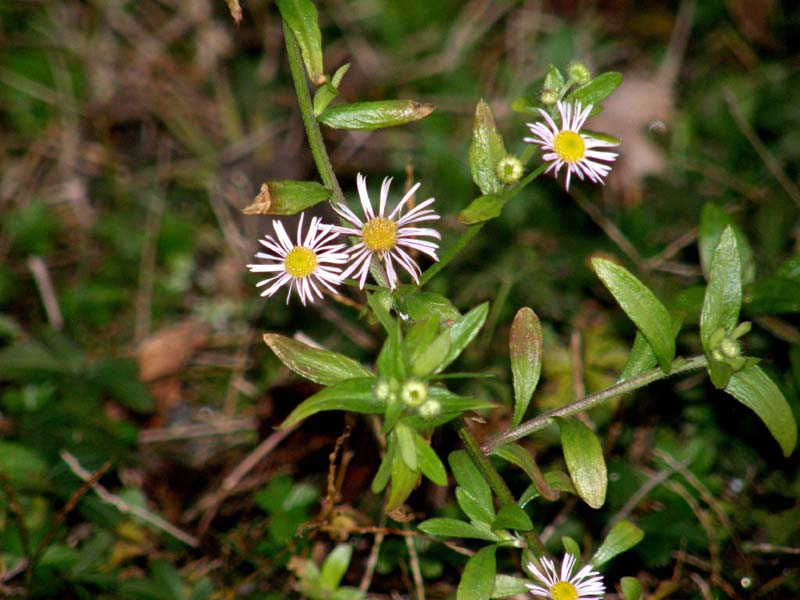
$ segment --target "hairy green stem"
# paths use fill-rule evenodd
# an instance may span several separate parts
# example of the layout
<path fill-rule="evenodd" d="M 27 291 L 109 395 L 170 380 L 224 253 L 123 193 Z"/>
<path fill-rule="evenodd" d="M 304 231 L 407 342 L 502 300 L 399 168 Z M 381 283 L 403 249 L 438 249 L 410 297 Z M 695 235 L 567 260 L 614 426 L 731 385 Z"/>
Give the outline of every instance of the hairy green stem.
<path fill-rule="evenodd" d="M 547 412 L 527 421 L 512 429 L 494 436 L 481 445 L 481 449 L 484 453 L 488 454 L 499 447 L 522 438 L 551 424 L 553 417 L 566 417 L 585 411 L 612 399 L 632 392 L 655 382 L 674 375 L 704 368 L 708 365 L 705 356 L 696 356 L 688 359 L 676 359 L 673 363 L 670 373 L 665 373 L 659 368 L 655 368 L 605 389 L 587 396 L 565 406 Z"/>
<path fill-rule="evenodd" d="M 457 421 L 457 430 L 467 453 L 475 465 L 480 471 L 492 489 L 503 505 L 515 504 L 516 500 L 503 479 L 489 459 L 483 452 L 462 418 Z M 546 552 L 543 544 L 536 534 L 532 532 L 524 532 L 523 535 L 529 547 L 533 549 L 534 553 L 538 556 L 543 556 Z"/>
<path fill-rule="evenodd" d="M 295 37 L 290 28 L 284 20 L 283 29 L 291 73 L 304 125 L 312 154 L 321 178 L 326 187 L 332 190 L 334 199 L 337 204 L 344 204 L 344 196 L 335 174 L 326 149 L 319 125 L 313 110 L 313 105 L 302 61 L 300 50 Z"/>

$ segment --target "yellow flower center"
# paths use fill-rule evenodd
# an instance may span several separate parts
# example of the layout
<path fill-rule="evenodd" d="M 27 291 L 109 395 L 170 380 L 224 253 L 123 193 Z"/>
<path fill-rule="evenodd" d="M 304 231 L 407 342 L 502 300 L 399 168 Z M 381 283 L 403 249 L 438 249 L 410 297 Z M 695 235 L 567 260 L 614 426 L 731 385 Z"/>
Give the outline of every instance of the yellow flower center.
<path fill-rule="evenodd" d="M 298 246 L 288 252 L 284 260 L 284 267 L 287 274 L 294 278 L 303 278 L 312 274 L 316 268 L 318 263 L 316 255 L 312 249 L 306 247 Z"/>
<path fill-rule="evenodd" d="M 559 132 L 554 139 L 553 145 L 555 153 L 565 162 L 572 163 L 579 161 L 585 156 L 585 143 L 582 137 L 577 133 L 569 130 Z"/>
<path fill-rule="evenodd" d="M 577 600 L 579 596 L 577 590 L 573 584 L 565 581 L 559 581 L 550 587 L 550 594 L 553 600 Z"/>
<path fill-rule="evenodd" d="M 397 226 L 395 222 L 385 217 L 375 217 L 365 224 L 362 231 L 362 238 L 365 245 L 368 249 L 374 252 L 386 251 L 391 249 L 395 246 L 397 239 Z"/>

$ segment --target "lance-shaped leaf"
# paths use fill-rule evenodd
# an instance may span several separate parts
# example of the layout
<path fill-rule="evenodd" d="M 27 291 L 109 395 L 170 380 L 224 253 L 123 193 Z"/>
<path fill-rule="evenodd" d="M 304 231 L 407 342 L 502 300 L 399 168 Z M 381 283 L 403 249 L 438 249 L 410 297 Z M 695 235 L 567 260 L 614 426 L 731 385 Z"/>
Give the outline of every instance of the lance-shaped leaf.
<path fill-rule="evenodd" d="M 490 598 L 494 585 L 496 573 L 496 546 L 492 545 L 483 548 L 470 558 L 465 566 L 457 591 L 456 600 L 485 600 Z"/>
<path fill-rule="evenodd" d="M 705 277 L 708 278 L 713 255 L 724 230 L 728 227 L 732 229 L 736 239 L 741 266 L 743 283 L 750 283 L 755 278 L 755 265 L 752 249 L 743 233 L 735 224 L 732 218 L 721 208 L 711 203 L 706 203 L 702 208 L 699 224 L 698 246 L 702 269 Z"/>
<path fill-rule="evenodd" d="M 459 312 L 449 299 L 442 295 L 432 292 L 416 292 L 404 299 L 405 307 L 405 311 L 414 322 L 428 320 L 433 316 L 437 316 L 440 323 L 444 325 L 450 325 L 462 317 Z"/>
<path fill-rule="evenodd" d="M 495 580 L 493 590 L 491 594 L 491 599 L 497 599 L 520 595 L 526 595 L 530 593 L 530 589 L 526 586 L 531 582 L 529 580 L 501 574 L 497 574 Z"/>
<path fill-rule="evenodd" d="M 386 452 L 374 477 L 371 486 L 371 490 L 375 495 L 382 491 L 388 483 L 391 475 L 392 466 L 395 460 L 397 453 L 397 443 L 396 436 L 392 431 L 387 438 L 387 447 Z"/>
<path fill-rule="evenodd" d="M 440 458 L 424 438 L 415 432 L 415 438 L 419 467 L 422 473 L 430 480 L 434 483 L 440 486 L 447 486 L 447 476 L 445 468 Z"/>
<path fill-rule="evenodd" d="M 470 204 L 459 213 L 458 219 L 463 224 L 470 225 L 479 223 L 493 219 L 499 216 L 502 212 L 505 201 L 501 196 L 494 194 L 487 194 L 474 199 Z"/>
<path fill-rule="evenodd" d="M 339 544 L 334 549 L 325 559 L 322 565 L 318 582 L 320 587 L 328 592 L 332 592 L 337 589 L 343 577 L 348 570 L 352 554 L 352 546 L 348 544 Z"/>
<path fill-rule="evenodd" d="M 464 488 L 459 486 L 455 491 L 456 500 L 463 513 L 474 523 L 482 523 L 488 526 L 495 520 L 495 514 L 492 506 L 483 504 L 473 496 Z"/>
<path fill-rule="evenodd" d="M 341 66 L 334 74 L 330 82 L 323 83 L 317 90 L 313 99 L 313 111 L 315 116 L 318 117 L 338 95 L 338 88 L 342 78 L 349 69 L 350 64 L 348 63 Z"/>
<path fill-rule="evenodd" d="M 358 130 L 371 130 L 401 125 L 419 120 L 431 114 L 435 109 L 435 105 L 408 100 L 387 100 L 385 101 L 371 101 L 346 104 L 339 104 L 326 108 L 319 116 L 319 121 L 332 129 Z"/>
<path fill-rule="evenodd" d="M 540 494 L 548 500 L 553 501 L 557 498 L 558 494 L 554 491 L 543 475 L 532 455 L 528 450 L 517 444 L 510 443 L 499 447 L 492 451 L 493 455 L 499 456 L 522 469 L 528 476 Z"/>
<path fill-rule="evenodd" d="M 399 454 L 401 458 L 408 468 L 413 471 L 418 471 L 418 463 L 417 448 L 415 438 L 415 432 L 406 425 L 402 423 L 398 423 L 393 430 L 396 434 Z"/>
<path fill-rule="evenodd" d="M 301 53 L 309 78 L 317 85 L 324 83 L 326 79 L 324 73 L 323 60 L 321 44 L 321 34 L 318 23 L 318 14 L 313 2 L 309 0 L 276 0 L 282 17 L 291 30 L 300 48 Z"/>
<path fill-rule="evenodd" d="M 382 414 L 385 409 L 385 402 L 377 399 L 373 393 L 373 388 L 375 380 L 372 376 L 362 378 L 348 379 L 326 388 L 308 398 L 295 408 L 281 425 L 280 428 L 286 429 L 319 412 L 334 410 L 341 410 L 369 414 Z"/>
<path fill-rule="evenodd" d="M 489 304 L 486 302 L 469 311 L 451 327 L 446 332 L 449 337 L 450 343 L 450 347 L 444 362 L 434 371 L 439 372 L 446 367 L 457 358 L 475 337 L 484 323 L 488 314 Z"/>
<path fill-rule="evenodd" d="M 532 309 L 525 307 L 518 311 L 512 323 L 509 342 L 509 351 L 513 380 L 515 403 L 512 425 L 516 426 L 521 422 L 527 409 L 540 377 L 542 360 L 543 340 L 541 325 L 538 318 Z"/>
<path fill-rule="evenodd" d="M 506 504 L 499 510 L 495 519 L 491 525 L 492 529 L 498 530 L 503 529 L 508 529 L 518 531 L 529 531 L 533 529 L 533 524 L 525 511 L 518 504 Z"/>
<path fill-rule="evenodd" d="M 735 237 L 733 231 L 730 227 L 726 227 L 717 245 L 709 267 L 708 283 L 705 294 L 700 321 L 701 338 L 704 350 L 708 356 L 712 350 L 710 340 L 715 330 L 722 329 L 727 335 L 737 326 L 742 299 L 742 288 L 740 260 Z"/>
<path fill-rule="evenodd" d="M 592 263 L 596 273 L 624 311 L 646 338 L 653 350 L 663 371 L 669 372 L 675 353 L 675 337 L 672 332 L 672 320 L 668 311 L 664 306 L 646 286 L 625 268 L 605 259 L 593 258 Z"/>
<path fill-rule="evenodd" d="M 765 313 L 769 314 L 796 313 L 800 312 L 800 254 L 796 254 L 785 261 L 772 275 L 765 279 L 754 283 L 748 290 L 746 302 L 749 313 L 755 314 Z"/>
<path fill-rule="evenodd" d="M 317 182 L 281 180 L 277 181 L 270 181 L 262 184 L 260 192 L 254 199 L 252 204 L 242 209 L 243 213 L 248 215 L 257 214 L 287 215 L 295 214 L 322 202 L 331 197 L 331 191 Z"/>
<path fill-rule="evenodd" d="M 641 585 L 635 577 L 623 577 L 620 581 L 620 585 L 622 592 L 623 600 L 642 600 L 643 597 L 642 592 Z"/>
<path fill-rule="evenodd" d="M 619 554 L 623 553 L 639 543 L 644 538 L 644 533 L 641 529 L 631 522 L 627 520 L 621 520 L 614 525 L 605 539 L 592 558 L 590 562 L 596 567 L 600 566 Z"/>
<path fill-rule="evenodd" d="M 498 536 L 488 529 L 483 529 L 465 521 L 449 518 L 431 518 L 419 524 L 418 529 L 423 532 L 438 537 L 451 537 L 473 539 L 479 539 L 487 541 L 498 541 Z"/>
<path fill-rule="evenodd" d="M 596 105 L 607 97 L 621 84 L 623 77 L 621 73 L 615 72 L 607 72 L 598 76 L 588 83 L 572 91 L 566 98 L 566 100 L 575 100 L 579 101 L 585 106 L 589 104 Z"/>
<path fill-rule="evenodd" d="M 385 512 L 389 512 L 400 506 L 408 497 L 416 486 L 419 480 L 419 472 L 409 469 L 404 460 L 399 460 L 395 459 L 392 464 L 391 479 L 389 494 L 385 508 Z"/>
<path fill-rule="evenodd" d="M 406 359 L 399 325 L 393 323 L 394 327 L 385 341 L 377 360 L 377 367 L 379 375 L 385 379 L 394 379 L 398 381 L 404 380 L 406 376 Z"/>
<path fill-rule="evenodd" d="M 764 371 L 756 365 L 750 365 L 731 376 L 725 391 L 754 411 L 765 424 L 782 449 L 784 455 L 788 457 L 792 452 L 797 442 L 797 425 L 791 409 L 780 389 Z"/>
<path fill-rule="evenodd" d="M 656 357 L 648 341 L 638 329 L 634 341 L 634 342 L 625 365 L 618 379 L 618 382 L 623 382 L 644 372 L 656 366 L 658 362 Z M 672 320 L 673 332 L 676 337 L 682 326 L 682 317 L 674 315 L 672 315 Z"/>
<path fill-rule="evenodd" d="M 481 99 L 477 104 L 473 127 L 473 137 L 469 152 L 469 161 L 472 178 L 483 194 L 496 194 L 502 191 L 503 185 L 497 177 L 496 168 L 499 161 L 506 156 L 506 152 L 503 140 L 500 134 L 497 130 L 493 115 L 489 105 Z"/>
<path fill-rule="evenodd" d="M 372 373 L 353 359 L 338 353 L 313 347 L 293 339 L 277 334 L 265 334 L 263 338 L 265 342 L 281 361 L 290 369 L 296 373 L 316 383 L 328 386 L 338 383 L 347 379 L 371 377 Z"/>
<path fill-rule="evenodd" d="M 604 504 L 607 486 L 607 470 L 601 446 L 595 434 L 585 425 L 576 419 L 570 419 L 556 418 L 561 431 L 561 441 L 565 459 L 569 472 L 579 496 L 592 508 L 599 508 Z"/>
<path fill-rule="evenodd" d="M 494 508 L 492 502 L 492 496 L 490 487 L 481 473 L 469 457 L 466 452 L 462 450 L 458 450 L 450 453 L 448 460 L 449 464 L 459 486 L 462 488 L 484 508 L 493 518 L 494 514 Z"/>

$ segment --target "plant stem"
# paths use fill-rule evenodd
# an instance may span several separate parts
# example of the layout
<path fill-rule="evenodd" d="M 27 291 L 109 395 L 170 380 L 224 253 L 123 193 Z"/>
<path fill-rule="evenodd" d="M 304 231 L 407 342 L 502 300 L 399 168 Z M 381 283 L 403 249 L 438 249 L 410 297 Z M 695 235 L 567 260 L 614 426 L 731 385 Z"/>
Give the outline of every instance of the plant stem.
<path fill-rule="evenodd" d="M 463 419 L 457 420 L 457 429 L 459 436 L 464 444 L 466 452 L 487 481 L 492 489 L 503 505 L 516 504 L 516 500 L 504 481 L 491 462 L 486 454 L 485 456 Z M 543 544 L 536 534 L 532 532 L 524 532 L 523 534 L 528 545 L 538 557 L 544 555 L 546 551 Z"/>
<path fill-rule="evenodd" d="M 587 410 L 614 398 L 627 394 L 655 382 L 671 376 L 707 367 L 707 361 L 705 356 L 696 356 L 688 359 L 676 359 L 673 363 L 670 373 L 665 373 L 659 368 L 652 369 L 632 378 L 595 393 L 589 395 L 565 406 L 547 412 L 527 421 L 512 429 L 494 436 L 482 444 L 481 449 L 486 454 L 505 444 L 515 441 L 543 428 L 552 423 L 553 417 L 564 417 L 573 415 Z"/>
<path fill-rule="evenodd" d="M 335 204 L 344 204 L 344 196 L 335 174 L 326 149 L 319 125 L 313 110 L 313 105 L 306 78 L 299 47 L 290 27 L 283 21 L 283 29 L 291 73 L 304 125 L 313 157 L 321 178 L 326 187 L 332 190 Z"/>

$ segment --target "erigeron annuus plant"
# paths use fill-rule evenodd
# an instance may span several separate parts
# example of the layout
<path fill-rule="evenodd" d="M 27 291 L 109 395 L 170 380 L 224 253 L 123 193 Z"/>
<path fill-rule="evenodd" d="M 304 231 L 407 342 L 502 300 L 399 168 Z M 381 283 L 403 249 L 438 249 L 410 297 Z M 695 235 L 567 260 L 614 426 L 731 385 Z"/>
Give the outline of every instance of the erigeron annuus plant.
<path fill-rule="evenodd" d="M 294 291 L 304 304 L 336 298 L 346 285 L 365 298 L 364 308 L 383 328 L 385 339 L 373 366 L 275 333 L 266 334 L 263 339 L 287 367 L 324 388 L 298 405 L 281 426 L 292 427 L 318 412 L 336 410 L 377 416 L 385 450 L 371 484 L 373 494 L 385 493 L 384 511 L 390 515 L 402 507 L 423 476 L 438 485 L 448 486 L 448 469 L 430 442 L 435 428 L 454 425 L 465 448 L 451 453 L 446 461 L 456 482 L 455 497 L 466 519 L 432 518 L 418 524 L 418 530 L 436 538 L 470 540 L 477 549 L 465 565 L 458 590 L 459 599 L 497 598 L 524 592 L 554 600 L 601 599 L 609 586 L 597 569 L 641 540 L 642 532 L 629 520 L 619 520 L 592 554 L 567 537 L 559 568 L 548 555 L 538 534 L 546 524 L 534 522 L 528 509 L 532 504 L 557 501 L 559 491 L 575 494 L 593 509 L 604 505 L 608 480 L 602 446 L 592 429 L 574 416 L 669 376 L 706 369 L 715 385 L 755 411 L 788 456 L 796 444 L 796 426 L 786 399 L 753 358 L 743 356 L 739 341 L 750 325 L 738 322 L 742 296 L 742 250 L 732 224 L 700 242 L 713 249 L 707 267 L 707 284 L 700 323 L 703 356 L 676 357 L 676 337 L 682 325 L 647 286 L 625 268 L 601 257 L 591 261 L 596 274 L 638 330 L 629 358 L 615 385 L 528 419 L 528 408 L 540 378 L 543 346 L 541 325 L 533 309 L 522 307 L 512 322 L 509 349 L 514 405 L 511 427 L 479 445 L 462 419 L 467 411 L 493 410 L 496 402 L 457 394 L 447 388 L 446 370 L 482 330 L 489 308 L 486 302 L 462 314 L 445 296 L 422 290 L 482 228 L 543 173 L 566 171 L 565 187 L 587 183 L 601 184 L 612 168 L 620 140 L 585 129 L 585 123 L 622 81 L 616 72 L 593 77 L 582 63 L 571 64 L 565 77 L 557 67 L 549 68 L 538 100 L 516 99 L 511 106 L 531 119 L 525 149 L 518 157 L 508 152 L 488 104 L 478 101 L 468 159 L 472 177 L 481 194 L 458 214 L 467 229 L 449 244 L 433 206 L 435 193 L 417 182 L 397 200 L 392 196 L 389 178 L 384 180 L 374 205 L 363 174 L 356 179 L 360 211 L 348 204 L 328 158 L 319 124 L 338 129 L 374 129 L 405 124 L 426 117 L 434 107 L 406 99 L 334 104 L 347 64 L 330 77 L 323 72 L 322 45 L 316 10 L 310 0 L 279 0 L 291 70 L 306 131 L 322 182 L 267 182 L 248 214 L 294 214 L 327 200 L 341 221 L 327 224 L 315 216 L 304 231 L 302 216 L 294 242 L 279 222 L 272 223 L 276 235 L 260 241 L 267 249 L 249 269 L 271 275 L 259 284 L 268 297 L 287 286 L 287 302 Z M 556 424 L 568 473 L 542 473 L 533 456 L 516 441 Z M 494 455 L 524 470 L 532 485 L 519 497 L 514 496 L 488 456 Z M 521 574 L 498 574 L 497 551 L 520 553 Z M 624 579 L 619 588 L 627 600 L 641 597 L 637 581 Z M 429 198 L 417 203 L 415 195 L 422 189 Z M 311 97 L 308 79 L 316 91 Z"/>

